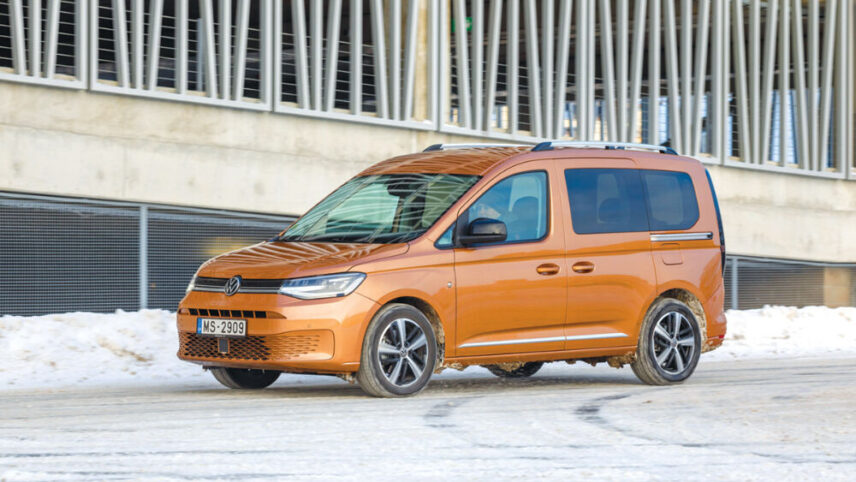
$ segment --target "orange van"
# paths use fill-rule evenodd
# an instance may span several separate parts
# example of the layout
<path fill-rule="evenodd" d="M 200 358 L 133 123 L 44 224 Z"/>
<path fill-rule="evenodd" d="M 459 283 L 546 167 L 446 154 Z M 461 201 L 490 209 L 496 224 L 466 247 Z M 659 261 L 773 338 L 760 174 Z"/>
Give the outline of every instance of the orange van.
<path fill-rule="evenodd" d="M 496 145 L 434 145 L 419 153 L 396 157 L 370 167 L 334 191 L 274 239 L 213 258 L 199 267 L 178 309 L 179 358 L 202 365 L 229 388 L 265 388 L 283 372 L 336 375 L 357 383 L 370 395 L 387 397 L 412 395 L 425 388 L 433 372 L 481 364 L 500 377 L 531 377 L 546 362 L 580 360 L 620 367 L 628 363 L 641 381 L 657 385 L 681 382 L 693 373 L 701 353 L 721 345 L 725 332 L 723 272 L 725 249 L 719 208 L 709 174 L 700 162 L 676 155 L 670 148 L 635 144 L 552 141 L 532 146 Z"/>

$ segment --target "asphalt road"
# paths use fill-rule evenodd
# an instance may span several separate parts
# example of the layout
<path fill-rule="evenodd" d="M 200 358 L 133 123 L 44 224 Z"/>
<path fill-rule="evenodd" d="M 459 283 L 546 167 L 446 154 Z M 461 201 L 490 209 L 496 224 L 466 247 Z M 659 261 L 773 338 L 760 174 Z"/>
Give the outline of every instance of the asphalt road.
<path fill-rule="evenodd" d="M 816 360 L 796 359 L 705 363 L 704 356 L 697 372 L 686 384 L 672 387 L 650 387 L 639 384 L 629 369 L 552 364 L 530 380 L 501 381 L 481 369 L 441 374 L 420 396 L 401 400 L 367 399 L 358 388 L 333 378 L 284 377 L 271 388 L 260 392 L 229 391 L 205 382 L 159 384 L 142 381 L 134 386 L 43 391 L 0 391 L 0 479 L 195 479 L 199 478 L 268 479 L 275 478 L 426 479 L 569 478 L 639 480 L 658 479 L 795 480 L 856 479 L 856 359 Z"/>

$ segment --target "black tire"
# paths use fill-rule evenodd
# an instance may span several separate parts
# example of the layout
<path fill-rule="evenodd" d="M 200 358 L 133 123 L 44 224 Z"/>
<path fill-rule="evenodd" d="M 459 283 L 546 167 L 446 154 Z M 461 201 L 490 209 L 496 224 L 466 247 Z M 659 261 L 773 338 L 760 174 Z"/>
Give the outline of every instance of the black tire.
<path fill-rule="evenodd" d="M 413 306 L 405 304 L 389 304 L 380 309 L 369 324 L 363 342 L 360 367 L 357 373 L 357 379 L 362 390 L 370 395 L 378 397 L 400 397 L 414 395 L 426 387 L 435 368 L 437 356 L 436 338 L 432 327 L 426 316 Z M 405 334 L 403 339 L 400 334 L 403 325 Z M 386 351 L 380 349 L 382 341 Z"/>
<path fill-rule="evenodd" d="M 269 370 L 246 369 L 217 367 L 210 368 L 210 370 L 215 379 L 228 388 L 233 389 L 262 389 L 268 387 L 277 380 L 281 372 Z"/>
<path fill-rule="evenodd" d="M 641 327 L 635 360 L 631 364 L 632 370 L 641 381 L 650 385 L 665 385 L 684 381 L 693 373 L 697 365 L 701 351 L 701 334 L 698 321 L 693 313 L 687 305 L 675 299 L 667 298 L 655 303 L 648 311 Z"/>
<path fill-rule="evenodd" d="M 493 374 L 498 377 L 505 378 L 524 378 L 532 376 L 540 370 L 543 365 L 543 362 L 528 362 L 512 370 L 505 369 L 498 365 L 483 365 L 487 369 Z"/>

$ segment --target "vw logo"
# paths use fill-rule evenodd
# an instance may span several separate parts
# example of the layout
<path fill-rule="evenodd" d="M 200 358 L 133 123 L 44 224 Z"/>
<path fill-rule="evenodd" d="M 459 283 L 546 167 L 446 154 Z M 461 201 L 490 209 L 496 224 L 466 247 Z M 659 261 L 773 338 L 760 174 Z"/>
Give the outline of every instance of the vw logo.
<path fill-rule="evenodd" d="M 241 276 L 236 275 L 229 279 L 224 287 L 224 291 L 227 296 L 231 296 L 237 293 L 240 289 L 242 282 Z"/>

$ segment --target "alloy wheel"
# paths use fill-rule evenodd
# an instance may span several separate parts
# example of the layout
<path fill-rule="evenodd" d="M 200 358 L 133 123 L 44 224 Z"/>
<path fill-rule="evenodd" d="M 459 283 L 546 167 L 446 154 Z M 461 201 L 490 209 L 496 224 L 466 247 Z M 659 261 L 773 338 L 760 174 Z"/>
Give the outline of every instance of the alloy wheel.
<path fill-rule="evenodd" d="M 657 322 L 653 330 L 651 347 L 657 364 L 661 370 L 671 375 L 679 375 L 687 369 L 696 349 L 696 338 L 692 326 L 684 315 L 677 311 L 672 311 L 663 315 Z"/>
<path fill-rule="evenodd" d="M 397 387 L 407 387 L 420 379 L 426 367 L 428 351 L 428 341 L 426 335 L 420 325 L 408 318 L 397 318 L 387 326 L 379 340 L 377 350 L 379 365 L 384 376 L 388 382 Z"/>

